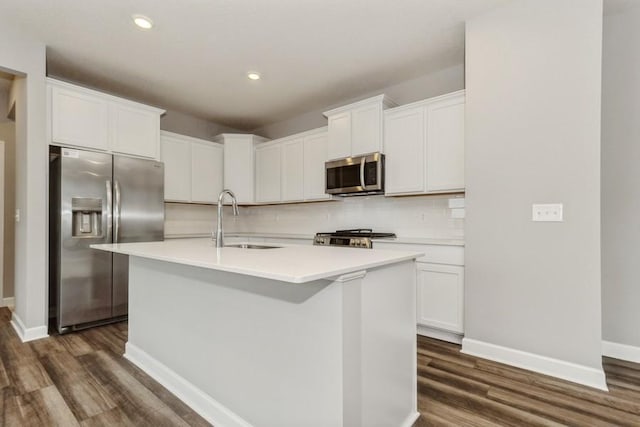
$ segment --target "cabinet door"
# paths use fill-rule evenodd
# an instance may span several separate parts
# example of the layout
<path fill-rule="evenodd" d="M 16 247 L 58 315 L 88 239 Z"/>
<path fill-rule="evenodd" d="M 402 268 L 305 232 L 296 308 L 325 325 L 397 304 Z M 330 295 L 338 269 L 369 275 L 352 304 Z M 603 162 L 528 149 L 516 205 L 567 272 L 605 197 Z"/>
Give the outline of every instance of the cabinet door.
<path fill-rule="evenodd" d="M 384 121 L 385 177 L 385 195 L 419 193 L 424 191 L 425 147 L 425 132 L 424 107 L 417 107 L 412 109 L 398 111 L 386 110 Z"/>
<path fill-rule="evenodd" d="M 265 203 L 278 202 L 281 200 L 281 144 L 273 144 L 262 147 L 257 147 L 255 152 L 256 158 L 256 201 Z"/>
<path fill-rule="evenodd" d="M 465 104 L 464 95 L 457 95 L 450 98 L 436 102 L 428 106 L 426 111 L 427 129 L 427 178 L 426 183 L 427 191 L 443 191 L 464 189 L 464 136 Z"/>
<path fill-rule="evenodd" d="M 304 139 L 304 200 L 327 200 L 331 196 L 325 193 L 325 163 L 327 159 L 327 151 L 328 137 L 326 132 L 309 136 Z"/>
<path fill-rule="evenodd" d="M 164 186 L 164 197 L 166 201 L 189 202 L 191 197 L 191 144 L 187 141 L 167 136 L 161 136 L 161 159 L 164 163 L 165 167 Z"/>
<path fill-rule="evenodd" d="M 464 280 L 464 268 L 459 266 L 422 263 L 417 263 L 417 283 L 418 287 L 417 304 L 417 323 L 424 326 L 436 328 L 460 334 L 464 333 L 463 320 Z"/>
<path fill-rule="evenodd" d="M 304 174 L 303 170 L 304 162 L 304 139 L 295 139 L 297 140 L 288 141 L 282 144 L 281 149 L 281 163 L 281 197 L 282 201 L 301 201 L 304 197 Z"/>
<path fill-rule="evenodd" d="M 355 156 L 382 151 L 382 106 L 377 102 L 375 105 L 370 105 L 358 108 L 351 112 L 351 156 Z"/>
<path fill-rule="evenodd" d="M 212 203 L 217 202 L 218 195 L 222 191 L 223 183 L 223 148 L 217 145 L 192 142 L 191 147 L 191 201 L 199 203 Z"/>
<path fill-rule="evenodd" d="M 328 117 L 328 159 L 332 160 L 351 156 L 351 111 L 338 114 Z"/>
<path fill-rule="evenodd" d="M 101 150 L 108 150 L 108 101 L 92 95 L 56 87 L 52 87 L 51 96 L 51 130 L 52 142 L 67 145 L 71 145 Z"/>
<path fill-rule="evenodd" d="M 111 149 L 115 152 L 151 158 L 157 158 L 159 150 L 159 117 L 158 113 L 136 108 L 131 106 L 114 103 L 112 107 L 113 132 Z"/>
<path fill-rule="evenodd" d="M 255 202 L 254 191 L 254 143 L 250 138 L 240 139 L 225 140 L 224 147 L 224 178 L 223 182 L 224 188 L 229 189 L 234 192 L 238 203 L 245 204 L 251 204 Z M 230 197 L 225 198 L 225 204 L 230 204 Z"/>

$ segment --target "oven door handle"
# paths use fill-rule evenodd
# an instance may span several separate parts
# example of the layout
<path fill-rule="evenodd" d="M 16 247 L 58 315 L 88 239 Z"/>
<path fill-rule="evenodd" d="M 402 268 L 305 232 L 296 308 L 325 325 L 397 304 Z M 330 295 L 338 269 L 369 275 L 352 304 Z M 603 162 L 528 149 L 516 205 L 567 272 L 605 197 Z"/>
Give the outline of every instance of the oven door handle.
<path fill-rule="evenodd" d="M 360 165 L 360 181 L 363 191 L 365 188 L 365 169 L 366 157 L 362 157 Z"/>

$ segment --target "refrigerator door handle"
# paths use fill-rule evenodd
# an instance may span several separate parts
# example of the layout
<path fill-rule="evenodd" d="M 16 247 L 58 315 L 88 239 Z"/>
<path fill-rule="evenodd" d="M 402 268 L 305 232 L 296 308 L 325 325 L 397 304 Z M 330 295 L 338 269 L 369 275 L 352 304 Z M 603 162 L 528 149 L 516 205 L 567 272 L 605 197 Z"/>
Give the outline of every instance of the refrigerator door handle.
<path fill-rule="evenodd" d="M 110 180 L 106 180 L 106 208 L 105 212 L 106 216 L 107 230 L 106 241 L 111 243 L 112 239 L 112 220 L 113 222 L 112 213 L 112 184 Z"/>
<path fill-rule="evenodd" d="M 121 195 L 119 182 L 116 179 L 114 182 L 114 209 L 113 207 L 114 215 L 114 229 L 113 242 L 118 244 L 119 234 L 120 221 L 121 207 Z"/>

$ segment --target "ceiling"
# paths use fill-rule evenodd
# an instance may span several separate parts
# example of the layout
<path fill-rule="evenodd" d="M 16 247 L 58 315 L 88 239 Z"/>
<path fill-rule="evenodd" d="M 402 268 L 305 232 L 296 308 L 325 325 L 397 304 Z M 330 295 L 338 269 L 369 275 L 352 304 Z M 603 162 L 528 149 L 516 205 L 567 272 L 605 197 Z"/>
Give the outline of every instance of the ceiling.
<path fill-rule="evenodd" d="M 305 112 L 324 107 L 462 62 L 464 51 L 464 21 L 509 0 L 192 0 L 188 1 L 162 0 L 107 1 L 103 0 L 1 0 L 0 13 L 33 34 L 47 45 L 48 74 L 172 110 L 179 111 L 240 129 L 249 130 Z M 132 25 L 131 14 L 150 16 L 155 25 L 152 30 L 143 31 Z M 247 79 L 246 72 L 260 71 L 263 78 L 255 82 Z"/>

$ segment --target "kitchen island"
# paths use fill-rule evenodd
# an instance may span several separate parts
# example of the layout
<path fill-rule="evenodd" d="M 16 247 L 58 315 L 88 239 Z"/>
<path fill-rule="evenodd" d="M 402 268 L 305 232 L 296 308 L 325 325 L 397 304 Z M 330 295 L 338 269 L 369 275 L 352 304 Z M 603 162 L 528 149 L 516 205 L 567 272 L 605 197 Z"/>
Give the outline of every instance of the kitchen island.
<path fill-rule="evenodd" d="M 129 333 L 125 356 L 216 426 L 304 427 L 411 426 L 418 416 L 416 405 L 416 322 L 415 259 L 421 255 L 417 252 L 286 245 L 271 249 L 216 248 L 210 239 L 186 239 L 161 242 L 93 245 L 95 249 L 130 255 L 129 290 Z"/>

